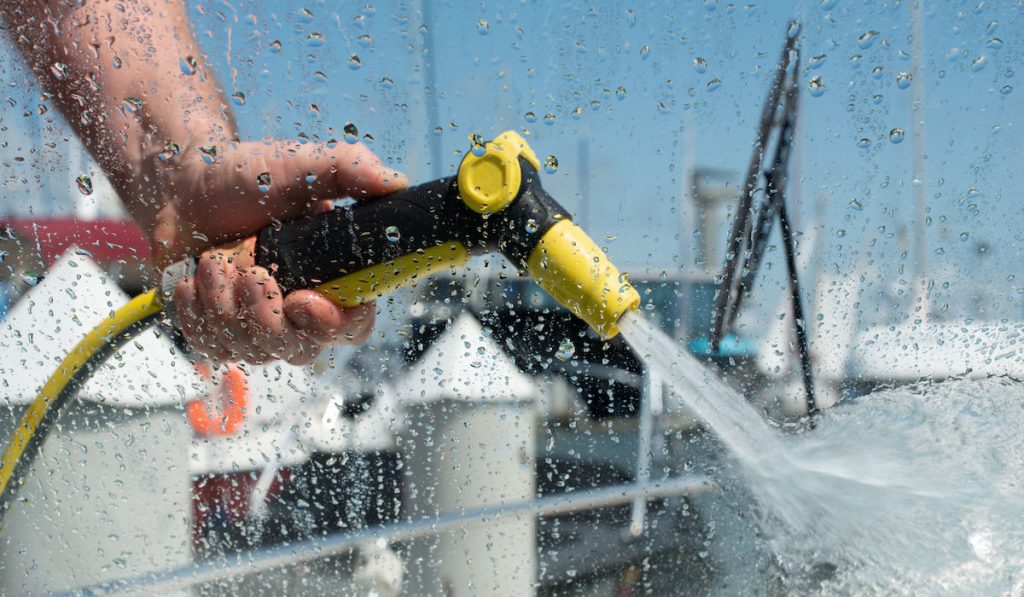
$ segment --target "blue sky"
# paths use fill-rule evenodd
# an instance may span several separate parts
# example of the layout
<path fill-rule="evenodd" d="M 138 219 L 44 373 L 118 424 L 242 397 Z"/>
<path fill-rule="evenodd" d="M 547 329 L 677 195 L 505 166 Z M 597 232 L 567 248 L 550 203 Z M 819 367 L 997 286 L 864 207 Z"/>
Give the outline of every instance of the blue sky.
<path fill-rule="evenodd" d="M 575 213 L 586 212 L 582 222 L 617 261 L 631 268 L 690 272 L 693 247 L 680 209 L 686 165 L 713 166 L 740 172 L 745 168 L 761 107 L 789 18 L 801 19 L 804 90 L 798 148 L 791 169 L 799 228 L 808 236 L 817 222 L 822 241 L 810 264 L 844 276 L 868 250 L 880 293 L 913 276 L 912 252 L 904 257 L 913 227 L 911 90 L 897 86 L 897 73 L 912 71 L 910 29 L 911 1 L 806 0 L 765 2 L 430 2 L 435 53 L 426 55 L 419 2 L 191 2 L 190 9 L 201 41 L 228 93 L 243 91 L 247 101 L 235 109 L 245 136 L 341 138 L 346 121 L 373 137 L 372 148 L 418 180 L 453 171 L 474 132 L 487 137 L 509 128 L 527 130 L 538 154 L 557 156 L 560 169 L 543 180 L 549 191 Z M 1022 186 L 1020 117 L 1024 112 L 1024 73 L 1012 72 L 1022 64 L 1024 4 L 1007 2 L 928 2 L 926 8 L 923 70 L 912 74 L 925 82 L 926 189 L 929 200 L 928 267 L 937 280 L 936 301 L 954 301 L 979 288 L 990 289 L 992 310 L 1013 317 L 1022 315 L 1015 278 L 1022 216 L 1017 190 Z M 58 165 L 25 166 L 11 162 L 24 107 L 34 108 L 37 98 L 16 89 L 27 80 L 24 72 L 7 66 L 3 82 L 18 106 L 0 114 L 15 141 L 4 149 L 0 173 L 8 182 L 21 176 L 60 201 L 74 190 Z M 440 118 L 427 122 L 424 64 L 433 59 Z M 827 91 L 818 98 L 807 93 L 806 80 L 820 75 Z M 430 164 L 430 144 L 440 138 L 442 165 Z M 589 139 L 589 164 L 580 163 L 580 138 Z M 907 131 L 902 144 L 888 141 L 894 127 Z M 978 240 L 992 247 L 983 260 L 976 253 Z M 859 40 L 869 30 L 879 33 L 867 48 Z M 43 127 L 61 128 L 51 111 Z M 696 57 L 707 61 L 706 73 L 694 66 Z M 822 56 L 816 69 L 807 65 L 812 56 Z M 580 190 L 589 189 L 585 210 Z"/>

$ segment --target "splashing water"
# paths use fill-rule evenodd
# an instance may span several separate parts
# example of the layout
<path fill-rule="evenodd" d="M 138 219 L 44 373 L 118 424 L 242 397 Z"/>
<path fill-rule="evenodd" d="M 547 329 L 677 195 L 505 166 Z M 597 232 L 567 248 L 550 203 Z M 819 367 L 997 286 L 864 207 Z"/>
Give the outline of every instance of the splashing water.
<path fill-rule="evenodd" d="M 806 592 L 830 594 L 963 594 L 1020 593 L 1024 586 L 1024 502 L 1019 498 L 1024 472 L 1024 384 L 1000 378 L 929 383 L 877 393 L 820 414 L 814 431 L 788 437 L 774 430 L 746 400 L 639 314 L 629 313 L 619 324 L 623 335 L 646 364 L 660 371 L 690 408 L 711 429 L 734 457 L 738 479 L 753 499 L 758 528 L 757 539 L 769 552 L 774 584 L 761 578 L 764 592 Z M 767 574 L 741 565 L 736 575 Z"/>

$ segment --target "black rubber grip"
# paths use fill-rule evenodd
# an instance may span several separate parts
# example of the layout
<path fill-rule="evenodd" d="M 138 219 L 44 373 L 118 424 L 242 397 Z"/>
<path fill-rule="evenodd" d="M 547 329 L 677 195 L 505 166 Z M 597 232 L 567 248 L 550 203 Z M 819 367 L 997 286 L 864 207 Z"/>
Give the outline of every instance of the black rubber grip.
<path fill-rule="evenodd" d="M 459 196 L 456 177 L 448 177 L 413 187 L 388 195 L 363 201 L 309 218 L 266 228 L 258 235 L 256 258 L 258 264 L 270 269 L 285 292 L 312 287 L 377 264 L 386 263 L 399 257 L 455 241 L 462 242 L 473 254 L 499 250 L 521 268 L 544 232 L 560 219 L 569 215 L 542 190 L 535 168 L 522 159 L 523 179 L 518 196 L 504 211 L 485 217 L 469 209 Z"/>

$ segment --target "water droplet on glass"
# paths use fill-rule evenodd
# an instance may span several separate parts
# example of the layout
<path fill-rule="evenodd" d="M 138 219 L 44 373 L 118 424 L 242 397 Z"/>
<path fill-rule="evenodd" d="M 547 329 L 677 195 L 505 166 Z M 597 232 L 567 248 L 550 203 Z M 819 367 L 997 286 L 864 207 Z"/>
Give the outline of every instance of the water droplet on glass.
<path fill-rule="evenodd" d="M 537 117 L 535 113 L 531 111 L 527 111 L 524 116 L 525 120 L 529 123 L 533 123 L 537 121 Z"/>
<path fill-rule="evenodd" d="M 897 74 L 896 81 L 897 87 L 900 89 L 906 89 L 910 86 L 912 79 L 912 74 L 908 72 L 901 72 Z"/>
<path fill-rule="evenodd" d="M 385 76 L 380 81 L 380 87 L 384 89 L 392 89 L 394 86 L 394 80 L 390 78 Z"/>
<path fill-rule="evenodd" d="M 531 218 L 526 221 L 525 228 L 526 232 L 532 234 L 538 232 L 539 226 L 536 220 Z"/>
<path fill-rule="evenodd" d="M 475 133 L 468 136 L 471 142 L 471 153 L 477 157 L 483 157 L 486 153 L 486 146 L 484 138 L 480 135 Z"/>
<path fill-rule="evenodd" d="M 282 44 L 280 40 L 275 39 L 270 45 L 270 51 L 273 53 L 280 53 L 282 50 Z"/>
<path fill-rule="evenodd" d="M 334 149 L 337 145 L 337 140 L 333 138 L 329 139 L 325 142 L 326 147 L 330 149 Z"/>
<path fill-rule="evenodd" d="M 593 100 L 590 104 L 590 107 L 592 111 L 596 111 L 600 109 L 602 105 L 601 101 L 597 100 Z"/>
<path fill-rule="evenodd" d="M 115 55 L 112 60 L 112 67 L 115 69 L 119 69 L 121 68 L 123 64 L 122 60 L 119 56 Z"/>
<path fill-rule="evenodd" d="M 240 106 L 245 104 L 246 98 L 245 94 L 241 91 L 237 91 L 232 94 L 231 99 L 234 104 Z"/>
<path fill-rule="evenodd" d="M 657 106 L 658 112 L 662 114 L 668 114 L 670 111 L 670 106 L 664 102 L 659 102 Z"/>
<path fill-rule="evenodd" d="M 353 123 L 349 122 L 344 125 L 343 129 L 343 133 L 344 139 L 347 143 L 352 144 L 356 143 L 359 139 L 359 135 L 357 127 Z"/>
<path fill-rule="evenodd" d="M 845 229 L 840 228 L 836 230 L 836 236 L 840 238 L 841 238 L 845 237 L 846 233 Z"/>
<path fill-rule="evenodd" d="M 971 66 L 971 70 L 974 72 L 978 72 L 985 68 L 987 61 L 986 55 L 981 55 L 972 61 Z"/>
<path fill-rule="evenodd" d="M 371 34 L 363 34 L 358 37 L 359 42 L 362 47 L 367 48 L 371 46 L 373 40 Z"/>
<path fill-rule="evenodd" d="M 126 97 L 122 104 L 123 108 L 128 112 L 133 113 L 138 111 L 142 107 L 143 103 L 141 99 L 133 97 Z"/>
<path fill-rule="evenodd" d="M 359 56 L 354 54 L 349 57 L 348 62 L 348 67 L 352 70 L 358 70 L 361 68 L 362 64 L 361 60 Z"/>
<path fill-rule="evenodd" d="M 401 238 L 400 229 L 396 226 L 388 226 L 385 230 L 385 234 L 386 240 L 390 243 L 397 243 Z"/>
<path fill-rule="evenodd" d="M 550 126 L 554 124 L 556 116 L 552 113 L 547 113 L 544 117 L 544 124 Z"/>
<path fill-rule="evenodd" d="M 29 286 L 32 287 L 36 286 L 43 278 L 42 274 L 32 271 L 27 271 L 20 274 L 21 279 Z"/>
<path fill-rule="evenodd" d="M 548 155 L 544 161 L 544 167 L 545 171 L 549 174 L 553 174 L 557 172 L 558 166 L 558 162 L 557 158 L 553 155 Z"/>
<path fill-rule="evenodd" d="M 650 46 L 646 44 L 641 47 L 640 54 L 640 56 L 642 60 L 646 60 L 649 56 L 650 52 Z"/>
<path fill-rule="evenodd" d="M 217 153 L 216 147 L 211 145 L 212 146 L 203 146 L 199 147 L 199 151 L 204 162 L 208 164 L 212 164 L 216 161 L 216 157 Z"/>
<path fill-rule="evenodd" d="M 877 79 L 881 79 L 884 74 L 884 70 L 885 70 L 883 66 L 880 65 L 875 67 L 871 71 L 873 78 Z"/>
<path fill-rule="evenodd" d="M 488 21 L 484 19 L 480 19 L 477 24 L 477 30 L 480 35 L 487 35 L 489 31 L 489 25 Z"/>
<path fill-rule="evenodd" d="M 567 338 L 562 340 L 555 355 L 559 360 L 566 361 L 572 358 L 575 353 L 575 347 L 570 339 Z"/>
<path fill-rule="evenodd" d="M 866 149 L 870 147 L 871 145 L 871 140 L 867 138 L 861 138 L 861 139 L 857 141 L 857 147 L 861 148 L 862 149 Z"/>
<path fill-rule="evenodd" d="M 176 156 L 179 152 L 179 147 L 176 143 L 168 142 L 165 146 L 163 150 L 158 156 L 161 161 L 166 161 Z"/>
<path fill-rule="evenodd" d="M 306 23 L 310 23 L 314 20 L 314 16 L 312 12 L 308 9 L 304 7 L 299 9 L 299 18 L 301 22 Z"/>
<path fill-rule="evenodd" d="M 882 94 L 877 94 L 872 97 L 872 100 L 873 104 L 877 105 L 881 104 L 884 98 Z"/>
<path fill-rule="evenodd" d="M 309 184 L 311 184 L 316 181 L 317 177 L 316 173 L 312 171 L 308 171 L 305 177 L 305 181 Z"/>
<path fill-rule="evenodd" d="M 68 68 L 66 64 L 57 62 L 50 66 L 50 71 L 54 78 L 60 81 L 64 80 L 67 76 Z"/>
<path fill-rule="evenodd" d="M 850 57 L 849 61 L 851 65 L 851 67 L 856 69 L 860 67 L 862 63 L 862 55 L 858 54 L 855 54 Z"/>
<path fill-rule="evenodd" d="M 270 190 L 271 186 L 271 176 L 269 172 L 262 172 L 257 176 L 256 181 L 258 190 L 262 193 L 266 193 Z"/>
<path fill-rule="evenodd" d="M 694 67 L 697 73 L 702 74 L 707 73 L 708 63 L 706 59 L 702 57 L 695 57 L 693 60 Z"/>
<path fill-rule="evenodd" d="M 821 76 L 813 76 L 808 82 L 809 93 L 814 97 L 821 97 L 826 92 L 826 87 Z"/>
<path fill-rule="evenodd" d="M 966 242 L 969 238 L 969 233 L 967 232 L 961 232 L 959 236 L 960 241 L 962 242 Z"/>
<path fill-rule="evenodd" d="M 621 101 L 626 98 L 627 92 L 624 86 L 620 86 L 616 88 L 615 93 L 616 98 Z"/>
<path fill-rule="evenodd" d="M 583 108 L 579 106 L 578 106 L 572 111 L 571 115 L 574 119 L 578 120 L 582 117 L 583 113 Z"/>
<path fill-rule="evenodd" d="M 706 85 L 707 91 L 714 91 L 721 87 L 721 83 L 720 79 L 716 77 L 709 81 Z"/>
<path fill-rule="evenodd" d="M 318 117 L 320 116 L 320 110 L 318 105 L 316 104 L 310 104 L 309 108 L 311 113 L 315 116 Z"/>
<path fill-rule="evenodd" d="M 849 204 L 851 208 L 857 211 L 863 211 L 863 204 L 858 198 L 854 198 L 850 200 Z"/>
<path fill-rule="evenodd" d="M 811 69 L 818 69 L 826 63 L 827 59 L 827 54 L 821 54 L 819 55 L 813 56 L 809 59 L 808 64 Z"/>
<path fill-rule="evenodd" d="M 998 20 L 993 20 L 988 23 L 986 30 L 986 34 L 992 35 L 997 29 L 999 24 Z"/>
<path fill-rule="evenodd" d="M 838 0 L 821 0 L 820 4 L 822 9 L 828 11 L 826 10 L 831 10 L 838 4 Z"/>
<path fill-rule="evenodd" d="M 1004 85 L 1000 90 L 1000 94 L 1004 95 L 1008 95 L 1009 94 L 1013 91 L 1013 87 L 1009 85 Z"/>
<path fill-rule="evenodd" d="M 889 139 L 893 144 L 897 144 L 901 143 L 904 139 L 905 135 L 904 129 L 900 128 L 893 128 L 889 133 Z"/>
<path fill-rule="evenodd" d="M 197 71 L 197 62 L 193 56 L 190 55 L 179 59 L 179 68 L 183 74 L 191 76 Z"/>
<path fill-rule="evenodd" d="M 789 23 L 787 31 L 787 35 L 789 38 L 793 38 L 797 36 L 800 30 L 800 26 L 798 22 L 794 20 Z"/>
<path fill-rule="evenodd" d="M 307 47 L 315 48 L 322 46 L 325 41 L 325 36 L 320 33 L 313 32 L 308 34 L 306 42 Z"/>
<path fill-rule="evenodd" d="M 858 39 L 858 46 L 862 49 L 867 49 L 871 47 L 880 33 L 876 31 L 867 31 L 861 35 Z"/>
<path fill-rule="evenodd" d="M 986 47 L 994 50 L 998 50 L 1003 48 L 1004 44 L 1003 39 L 993 37 L 986 43 Z"/>
<path fill-rule="evenodd" d="M 93 185 L 92 181 L 90 177 L 84 174 L 81 174 L 76 179 L 76 184 L 81 194 L 87 196 L 93 194 Z"/>

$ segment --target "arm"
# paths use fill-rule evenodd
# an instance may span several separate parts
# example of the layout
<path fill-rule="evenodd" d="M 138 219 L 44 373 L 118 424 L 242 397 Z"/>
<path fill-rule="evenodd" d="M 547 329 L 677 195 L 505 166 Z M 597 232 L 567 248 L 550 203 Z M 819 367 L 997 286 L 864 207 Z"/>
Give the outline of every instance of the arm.
<path fill-rule="evenodd" d="M 328 343 L 363 340 L 372 328 L 372 307 L 342 310 L 314 292 L 301 290 L 284 297 L 267 270 L 253 266 L 251 234 L 275 220 L 293 219 L 323 208 L 325 199 L 380 195 L 406 186 L 404 176 L 387 169 L 365 146 L 342 144 L 332 147 L 286 141 L 244 142 L 239 139 L 235 121 L 192 33 L 183 2 L 62 2 L 1 0 L 0 10 L 16 43 L 66 119 L 107 174 L 129 211 L 150 238 L 157 268 L 216 245 L 223 247 L 203 253 L 196 278 L 180 284 L 176 293 L 180 322 L 193 347 L 213 359 L 239 358 L 259 363 L 279 357 L 294 363 L 307 363 Z"/>

